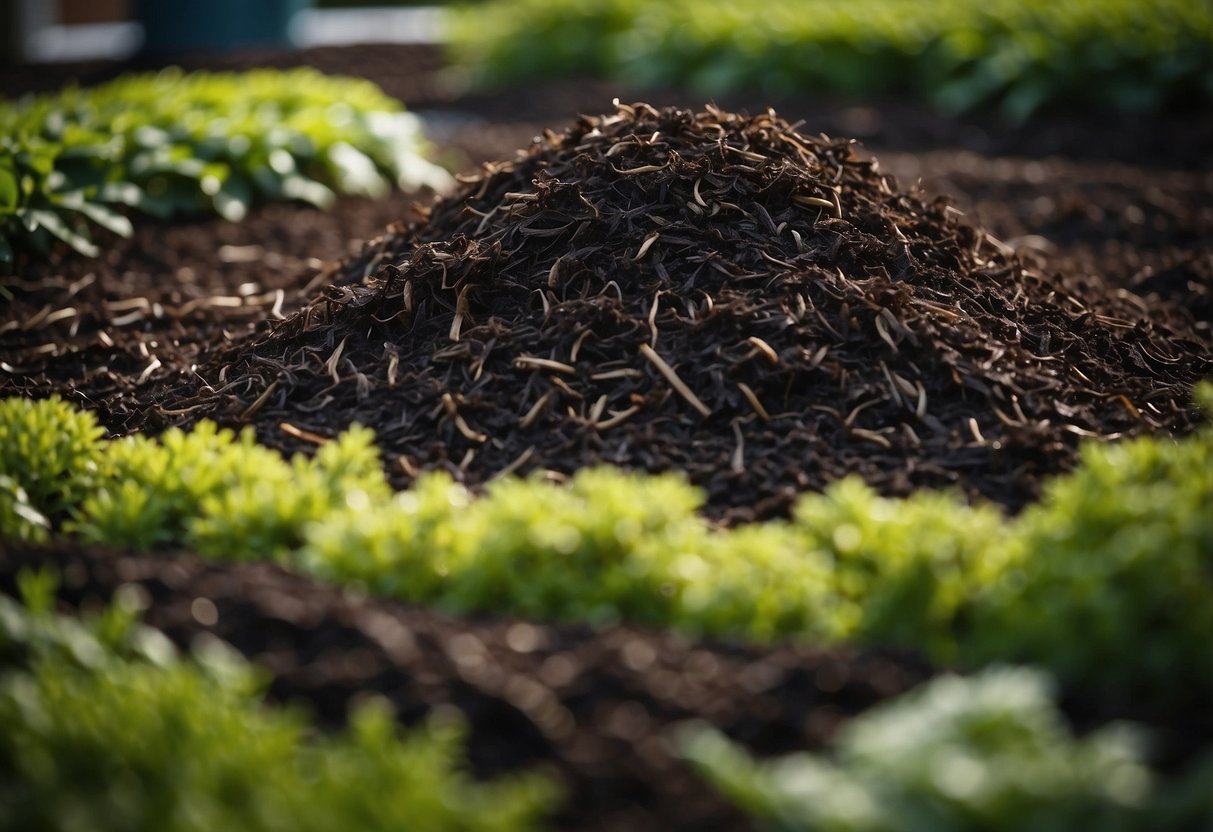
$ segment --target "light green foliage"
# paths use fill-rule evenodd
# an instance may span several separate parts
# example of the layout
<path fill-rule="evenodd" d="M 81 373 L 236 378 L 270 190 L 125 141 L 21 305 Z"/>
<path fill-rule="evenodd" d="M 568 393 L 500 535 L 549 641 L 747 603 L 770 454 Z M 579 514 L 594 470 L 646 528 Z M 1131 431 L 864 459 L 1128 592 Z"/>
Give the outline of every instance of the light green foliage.
<path fill-rule="evenodd" d="M 1158 437 L 1086 448 L 1080 470 L 1049 485 L 1041 502 L 1014 519 L 944 494 L 921 493 L 900 501 L 881 498 L 857 480 L 844 480 L 797 503 L 793 520 L 718 530 L 698 515 L 702 496 L 675 474 L 655 477 L 609 469 L 583 470 L 563 487 L 540 479 L 499 481 L 477 498 L 443 474 L 424 475 L 406 493 L 389 494 L 371 432 L 356 427 L 309 459 L 285 460 L 252 440 L 202 423 L 190 434 L 171 430 L 156 441 L 138 436 L 90 447 L 78 475 L 56 475 L 56 511 L 43 511 L 46 473 L 26 465 L 9 465 L 0 511 L 6 536 L 46 535 L 47 525 L 94 541 L 140 549 L 181 546 L 218 558 L 275 558 L 324 579 L 455 611 L 489 611 L 603 623 L 621 619 L 702 634 L 857 642 L 920 649 L 938 662 L 972 668 L 1010 659 L 1044 665 L 1069 686 L 1106 687 L 1153 706 L 1188 706 L 1212 699 L 1213 570 L 1213 425 L 1177 441 Z M 0 401 L 0 425 L 19 425 L 5 449 L 38 447 L 45 441 L 20 434 L 71 420 L 62 402 Z"/>
<path fill-rule="evenodd" d="M 354 716 L 348 733 L 314 738 L 300 713 L 265 708 L 258 682 L 244 661 L 216 643 L 192 661 L 179 658 L 162 635 L 131 624 L 133 615 L 124 609 L 87 624 L 22 607 L 0 596 L 0 830 L 105 830 L 173 832 L 237 829 L 253 832 L 410 829 L 508 832 L 534 828 L 555 797 L 549 782 L 530 776 L 481 785 L 459 770 L 460 728 L 433 724 L 402 738 L 392 718 L 381 709 L 366 707 Z"/>
<path fill-rule="evenodd" d="M 759 763 L 709 726 L 690 725 L 681 732 L 680 743 L 683 752 L 712 783 L 768 829 L 825 832 L 1055 832 L 1084 829 L 1166 832 L 1200 828 L 1213 807 L 1188 796 L 1213 786 L 1208 767 L 1194 771 L 1186 782 L 1157 790 L 1135 735 L 1125 726 L 1111 725 L 1076 740 L 1051 700 L 1046 676 L 1025 668 L 994 667 L 973 678 L 942 677 L 887 704 L 873 708 L 843 727 L 830 754 L 798 754 Z"/>
<path fill-rule="evenodd" d="M 0 474 L 0 539 L 9 538 L 40 543 L 46 542 L 49 537 L 50 521 L 31 504 L 28 494 L 11 476 Z"/>
<path fill-rule="evenodd" d="M 300 456 L 288 462 L 275 452 L 255 444 L 251 429 L 239 435 L 205 422 L 189 434 L 173 428 L 155 441 L 138 435 L 112 442 L 106 457 L 105 482 L 81 504 L 77 519 L 68 527 L 85 540 L 143 550 L 174 545 L 188 545 L 207 556 L 237 559 L 279 557 L 301 544 L 307 524 L 324 518 L 341 506 L 367 507 L 372 499 L 382 503 L 389 494 L 371 432 L 355 427 L 324 447 L 310 460 Z"/>
<path fill-rule="evenodd" d="M 883 499 L 857 478 L 836 483 L 823 494 L 807 494 L 797 503 L 793 514 L 807 550 L 826 552 L 830 566 L 831 586 L 836 596 L 835 635 L 860 641 L 920 649 L 943 661 L 954 661 L 956 630 L 971 611 L 974 591 L 999 575 L 1019 541 L 1006 530 L 1004 516 L 988 506 L 967 507 L 959 498 L 947 494 L 919 492 L 904 500 Z"/>
<path fill-rule="evenodd" d="M 1141 110 L 1213 95 L 1213 6 L 1188 0 L 991 0 L 981 3 L 957 0 L 922 3 L 915 0 L 771 0 L 758 6 L 724 0 L 602 0 L 591 4 L 567 0 L 498 0 L 464 9 L 453 18 L 455 54 L 471 64 L 479 81 L 495 83 L 554 74 L 591 73 L 651 86 L 687 85 L 709 95 L 733 90 L 776 94 L 813 89 L 855 95 L 910 91 L 951 112 L 994 104 L 1011 120 L 1022 120 L 1044 104 L 1061 101 Z"/>
<path fill-rule="evenodd" d="M 36 529 L 46 527 L 48 520 L 58 522 L 90 493 L 97 482 L 99 460 L 107 447 L 98 441 L 104 433 L 91 413 L 80 411 L 57 397 L 41 401 L 12 398 L 0 402 L 0 536 L 10 536 L 22 539 L 39 534 Z"/>
<path fill-rule="evenodd" d="M 472 502 L 470 495 L 443 473 L 420 477 L 410 490 L 400 493 L 388 505 L 378 505 L 370 509 L 337 512 L 322 524 L 310 528 L 307 544 L 294 561 L 305 571 L 326 580 L 356 583 L 381 593 L 413 601 L 434 600 L 442 595 L 452 569 L 462 565 L 466 523 L 464 512 Z"/>
<path fill-rule="evenodd" d="M 190 524 L 198 519 L 204 498 L 219 493 L 245 478 L 272 477 L 275 471 L 286 466 L 280 456 L 255 444 L 251 430 L 237 438 L 231 430 L 220 430 L 206 422 L 189 434 L 173 428 L 157 440 L 137 435 L 114 440 L 106 447 L 104 484 L 83 502 L 69 530 L 85 540 L 143 550 L 184 542 Z"/>
<path fill-rule="evenodd" d="M 820 551 L 806 549 L 800 536 L 786 524 L 774 521 L 735 529 L 728 532 L 705 533 L 681 551 L 667 555 L 666 564 L 670 583 L 679 589 L 671 621 L 689 632 L 730 636 L 741 634 L 764 642 L 791 636 L 829 642 L 842 634 L 838 612 L 841 605 L 830 564 Z"/>
<path fill-rule="evenodd" d="M 687 539 L 702 532 L 694 511 L 702 498 L 681 479 L 672 475 L 643 477 L 608 469 L 580 471 L 567 488 L 519 480 L 496 482 L 474 513 L 476 525 L 468 530 L 476 539 L 467 545 L 472 557 L 451 590 L 452 601 L 463 608 L 506 608 L 525 614 L 607 621 L 623 616 L 633 620 L 655 622 L 669 619 L 669 598 L 677 591 L 665 566 L 670 553 L 685 550 Z"/>
<path fill-rule="evenodd" d="M 0 269 L 14 261 L 16 246 L 45 254 L 53 238 L 62 240 L 86 255 L 97 253 L 88 236 L 88 221 L 125 236 L 131 232 L 129 221 L 112 206 L 133 207 L 158 217 L 211 212 L 230 220 L 240 220 L 256 200 L 297 199 L 323 206 L 330 205 L 336 191 L 377 197 L 393 185 L 446 187 L 448 174 L 423 159 L 425 148 L 417 120 L 368 81 L 326 76 L 310 68 L 287 70 L 259 70 L 242 73 L 184 73 L 173 68 L 154 74 L 128 76 L 92 89 L 66 89 L 56 94 L 0 104 Z"/>
<path fill-rule="evenodd" d="M 566 487 L 535 479 L 496 482 L 478 500 L 444 474 L 426 475 L 384 509 L 340 512 L 325 524 L 313 526 L 296 562 L 304 570 L 328 580 L 356 582 L 372 591 L 435 604 L 453 611 L 497 611 L 602 624 L 621 619 L 657 626 L 677 625 L 686 630 L 722 634 L 746 633 L 757 639 L 828 632 L 829 597 L 822 562 L 797 546 L 797 537 L 786 525 L 770 524 L 729 532 L 712 532 L 695 512 L 703 497 L 678 476 L 645 476 L 604 468 L 579 471 Z"/>
<path fill-rule="evenodd" d="M 228 559 L 280 557 L 302 545 L 308 524 L 320 522 L 339 509 L 366 509 L 384 502 L 390 492 L 383 474 L 373 432 L 354 426 L 336 441 L 324 445 L 311 460 L 297 455 L 288 466 L 278 457 L 257 465 L 256 469 L 238 472 L 226 486 L 207 494 L 201 502 L 199 515 L 190 525 L 187 542 L 201 554 Z M 245 465 L 250 455 L 239 454 Z"/>
<path fill-rule="evenodd" d="M 1213 426 L 1206 425 L 1195 435 L 1176 442 L 1160 439 L 1141 439 L 1109 445 L 1087 445 L 1075 474 L 1052 481 L 1039 504 L 1028 508 L 1013 526 L 1021 547 L 981 595 L 973 638 L 960 646 L 967 663 L 974 665 L 994 658 L 1045 663 L 1067 681 L 1098 681 L 1126 692 L 1154 686 L 1181 667 L 1190 684 L 1175 682 L 1170 692 L 1173 700 L 1213 701 Z"/>

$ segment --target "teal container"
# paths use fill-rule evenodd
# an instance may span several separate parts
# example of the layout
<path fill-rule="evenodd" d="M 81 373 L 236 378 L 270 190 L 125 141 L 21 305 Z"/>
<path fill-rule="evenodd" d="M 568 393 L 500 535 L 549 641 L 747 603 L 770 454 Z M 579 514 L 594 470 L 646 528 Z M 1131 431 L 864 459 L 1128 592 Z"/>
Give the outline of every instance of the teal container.
<path fill-rule="evenodd" d="M 290 25 L 295 14 L 311 4 L 309 0 L 136 0 L 135 12 L 144 29 L 144 52 L 157 55 L 200 51 L 223 52 L 241 48 L 260 47 L 282 48 L 291 46 Z"/>

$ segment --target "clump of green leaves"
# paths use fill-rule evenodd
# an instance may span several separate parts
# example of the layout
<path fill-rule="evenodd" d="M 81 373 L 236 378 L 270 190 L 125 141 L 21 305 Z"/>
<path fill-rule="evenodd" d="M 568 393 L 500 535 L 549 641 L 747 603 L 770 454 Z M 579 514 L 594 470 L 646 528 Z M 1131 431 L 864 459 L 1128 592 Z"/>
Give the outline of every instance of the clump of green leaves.
<path fill-rule="evenodd" d="M 393 186 L 446 188 L 450 176 L 425 159 L 426 148 L 417 119 L 368 81 L 328 76 L 307 68 L 229 73 L 184 73 L 176 69 L 127 77 L 90 89 L 68 88 L 55 94 L 0 103 L 0 269 L 13 265 L 18 249 L 44 255 L 57 239 L 90 256 L 96 253 L 87 231 L 90 223 L 127 236 L 132 227 L 121 211 L 131 208 L 162 218 L 183 214 L 213 213 L 237 222 L 256 201 L 294 199 L 328 207 L 337 192 L 377 197 Z"/>
<path fill-rule="evenodd" d="M 109 444 L 103 467 L 104 480 L 81 502 L 68 529 L 85 540 L 145 551 L 168 546 L 188 546 L 204 555 L 225 559 L 282 558 L 302 545 L 307 526 L 351 505 L 362 507 L 386 501 L 389 492 L 371 432 L 355 427 L 319 450 L 313 458 L 298 456 L 289 462 L 272 450 L 256 445 L 251 429 L 237 434 L 204 422 L 190 434 L 173 428 L 154 441 L 143 436 L 124 437 Z"/>
<path fill-rule="evenodd" d="M 1078 471 L 1049 485 L 1041 502 L 1015 518 L 941 494 L 921 493 L 904 500 L 884 499 L 855 479 L 800 498 L 791 520 L 718 530 L 700 516 L 701 494 L 676 475 L 650 476 L 609 469 L 580 470 L 565 487 L 537 479 L 500 481 L 477 498 L 444 474 L 424 474 L 408 492 L 390 494 L 370 430 L 353 429 L 309 458 L 285 460 L 252 439 L 203 423 L 191 433 L 173 430 L 155 440 L 137 436 L 101 444 L 62 402 L 0 401 L 0 432 L 7 424 L 17 462 L 3 462 L 0 513 L 4 535 L 37 539 L 56 529 L 96 542 L 142 549 L 189 547 L 215 558 L 272 558 L 318 577 L 458 612 L 485 611 L 603 623 L 620 619 L 703 634 L 894 645 L 921 650 L 939 662 L 973 669 L 999 660 L 1039 663 L 1068 685 L 1108 688 L 1144 704 L 1188 707 L 1213 698 L 1213 653 L 1205 649 L 1213 624 L 1213 575 L 1207 562 L 1213 539 L 1213 424 L 1183 439 L 1153 438 L 1087 447 Z M 74 430 L 87 431 L 82 453 L 48 452 Z"/>
<path fill-rule="evenodd" d="M 0 536 L 26 538 L 38 528 L 47 529 L 51 522 L 60 522 L 86 498 L 98 481 L 100 461 L 108 448 L 99 441 L 104 433 L 91 413 L 77 409 L 57 397 L 40 401 L 12 398 L 0 402 Z"/>
<path fill-rule="evenodd" d="M 1044 0 L 940 0 L 931 4 L 905 0 L 869 0 L 843 4 L 828 0 L 770 0 L 759 7 L 722 0 L 602 0 L 591 5 L 570 0 L 497 0 L 464 9 L 453 17 L 454 51 L 484 84 L 563 74 L 596 74 L 641 85 L 690 87 L 710 96 L 738 90 L 774 94 L 813 90 L 859 95 L 909 92 L 951 112 L 994 105 L 1010 120 L 1021 121 L 1041 106 L 1064 102 L 1141 111 L 1213 96 L 1213 7 L 1188 0 L 1073 0 L 1061 3 Z"/>
<path fill-rule="evenodd" d="M 1213 766 L 1196 767 L 1186 779 L 1159 789 L 1145 763 L 1141 739 L 1126 726 L 1111 725 L 1078 739 L 1073 737 L 1052 701 L 1046 676 L 1025 668 L 996 667 L 972 678 L 942 677 L 887 704 L 870 709 L 843 727 L 829 755 L 802 753 L 760 763 L 708 725 L 685 725 L 679 738 L 682 751 L 714 785 L 767 829 L 787 832 L 993 832 L 1090 829 L 1153 832 L 1196 830 L 1213 819 Z"/>
<path fill-rule="evenodd" d="M 402 737 L 387 710 L 369 705 L 353 716 L 348 733 L 314 737 L 301 713 L 264 707 L 260 681 L 243 660 L 215 641 L 191 659 L 181 659 L 163 636 L 134 624 L 131 609 L 117 605 L 95 620 L 84 622 L 52 615 L 46 581 L 25 577 L 37 600 L 30 609 L 0 596 L 0 830 L 153 830 L 167 832 L 236 829 L 260 832 L 423 829 L 495 832 L 536 829 L 556 796 L 550 783 L 532 775 L 479 784 L 460 769 L 462 728 L 435 723 Z"/>
<path fill-rule="evenodd" d="M 1095 680 L 1126 694 L 1157 685 L 1180 667 L 1194 670 L 1194 688 L 1175 685 L 1174 698 L 1208 703 L 1213 695 L 1213 602 L 1213 425 L 1206 425 L 1186 439 L 1145 438 L 1108 445 L 1087 445 L 1073 474 L 1050 482 L 1040 503 L 1029 507 L 1012 525 L 1018 544 L 1008 559 L 975 596 L 973 635 L 958 647 L 966 663 L 973 666 L 994 659 L 1045 663 L 1066 681 Z M 1200 388 L 1206 412 L 1213 414 L 1213 385 Z"/>

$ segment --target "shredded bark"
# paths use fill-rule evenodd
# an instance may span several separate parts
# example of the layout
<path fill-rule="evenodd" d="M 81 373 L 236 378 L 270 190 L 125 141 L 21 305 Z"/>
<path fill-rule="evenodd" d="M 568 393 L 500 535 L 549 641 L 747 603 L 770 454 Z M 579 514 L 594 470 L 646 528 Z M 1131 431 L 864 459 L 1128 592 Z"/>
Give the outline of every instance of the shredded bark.
<path fill-rule="evenodd" d="M 259 336 L 223 353 L 159 404 L 158 424 L 208 417 L 257 426 L 260 441 L 293 451 L 357 422 L 376 429 L 396 485 L 405 486 L 422 470 L 443 469 L 474 486 L 507 472 L 565 475 L 584 465 L 607 463 L 648 471 L 681 471 L 707 491 L 710 512 L 731 522 L 783 514 L 796 494 L 856 473 L 887 494 L 949 485 L 1016 509 L 1036 494 L 1042 476 L 1070 468 L 1078 441 L 1190 428 L 1189 387 L 1212 367 L 1208 349 L 1122 297 L 1074 292 L 1063 278 L 1037 273 L 997 238 L 964 222 L 945 200 L 903 188 L 850 140 L 808 135 L 769 112 L 755 116 L 620 104 L 613 115 L 581 118 L 562 134 L 549 131 L 511 161 L 486 164 L 421 220 L 397 226 L 345 263 L 318 299 Z"/>

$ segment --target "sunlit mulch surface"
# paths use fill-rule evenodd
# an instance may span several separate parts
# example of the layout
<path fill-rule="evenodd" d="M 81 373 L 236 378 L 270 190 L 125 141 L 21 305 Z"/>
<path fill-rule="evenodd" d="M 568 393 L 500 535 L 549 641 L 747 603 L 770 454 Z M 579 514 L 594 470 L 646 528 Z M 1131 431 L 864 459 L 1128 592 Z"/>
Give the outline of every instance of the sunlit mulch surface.
<path fill-rule="evenodd" d="M 961 221 L 944 200 L 904 189 L 849 141 L 807 136 L 771 113 L 748 118 L 710 108 L 698 114 L 640 104 L 547 135 L 513 160 L 488 164 L 422 221 L 394 230 L 345 264 L 318 299 L 262 336 L 222 354 L 169 394 L 157 412 L 160 424 L 206 417 L 257 427 L 262 441 L 288 449 L 332 435 L 354 421 L 375 427 L 399 486 L 424 469 L 441 468 L 474 485 L 509 472 L 547 471 L 558 477 L 586 464 L 608 463 L 652 471 L 679 470 L 708 491 L 710 509 L 732 520 L 783 513 L 794 495 L 854 472 L 889 494 L 950 485 L 1015 508 L 1035 494 L 1042 476 L 1068 468 L 1079 440 L 1191 427 L 1188 390 L 1211 366 L 1206 346 L 1174 330 L 1133 297 L 1029 269 L 1007 244 Z"/>
<path fill-rule="evenodd" d="M 844 720 L 921 682 L 932 673 L 924 661 L 889 652 L 799 647 L 744 647 L 616 626 L 599 631 L 577 626 L 545 626 L 497 617 L 471 621 L 413 607 L 350 596 L 265 564 L 206 564 L 190 557 L 132 556 L 68 545 L 45 549 L 0 544 L 0 591 L 13 594 L 20 569 L 54 567 L 62 574 L 61 599 L 75 606 L 106 602 L 119 586 L 141 587 L 150 605 L 144 620 L 184 647 L 210 636 L 221 639 L 274 674 L 269 697 L 305 705 L 327 727 L 342 723 L 351 704 L 372 695 L 386 698 L 409 725 L 440 709 L 457 711 L 470 724 L 469 755 L 477 773 L 491 775 L 542 765 L 565 784 L 567 798 L 556 828 L 575 830 L 739 830 L 749 825 L 671 752 L 666 729 L 686 719 L 705 719 L 760 752 L 777 753 L 822 745 Z"/>

